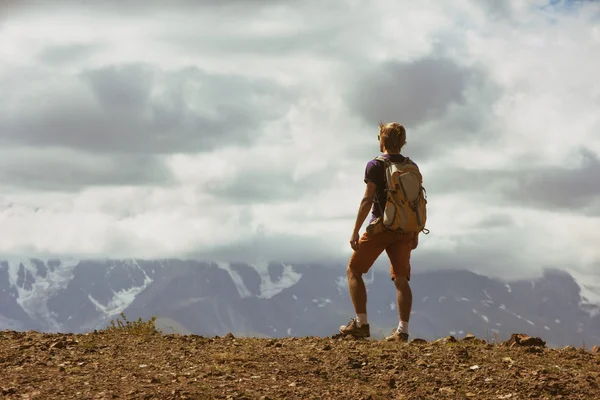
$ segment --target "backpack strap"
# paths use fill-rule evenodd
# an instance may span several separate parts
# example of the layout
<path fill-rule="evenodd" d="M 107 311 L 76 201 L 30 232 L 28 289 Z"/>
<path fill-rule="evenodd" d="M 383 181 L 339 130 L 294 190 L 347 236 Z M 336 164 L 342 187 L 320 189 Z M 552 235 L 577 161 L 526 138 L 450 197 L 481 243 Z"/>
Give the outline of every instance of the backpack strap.
<path fill-rule="evenodd" d="M 383 180 L 384 188 L 384 192 L 388 193 L 387 192 L 387 187 L 386 183 L 387 179 L 387 172 L 386 174 L 388 160 L 384 157 L 380 155 L 376 157 L 373 159 L 379 161 L 383 162 L 383 174 L 384 182 Z M 378 205 L 379 210 L 381 214 L 381 218 L 383 218 L 384 212 L 382 208 L 382 204 L 379 200 L 377 194 L 378 191 L 376 189 L 375 196 L 375 200 Z M 385 202 L 388 200 L 384 198 L 384 205 L 385 207 Z"/>

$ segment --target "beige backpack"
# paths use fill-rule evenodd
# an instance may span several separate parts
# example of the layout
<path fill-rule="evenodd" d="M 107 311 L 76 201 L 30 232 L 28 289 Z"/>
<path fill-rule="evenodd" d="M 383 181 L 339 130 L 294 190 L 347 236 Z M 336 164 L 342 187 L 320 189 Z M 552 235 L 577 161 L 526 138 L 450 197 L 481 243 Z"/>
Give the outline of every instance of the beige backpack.
<path fill-rule="evenodd" d="M 383 161 L 385 170 L 386 194 L 385 208 L 382 211 L 382 222 L 385 228 L 389 230 L 395 230 L 403 232 L 419 232 L 430 233 L 425 227 L 427 217 L 426 210 L 426 206 L 427 202 L 425 189 L 422 184 L 423 180 L 420 172 L 418 166 L 407 157 L 402 162 L 393 162 L 381 156 L 379 156 L 374 159 Z"/>

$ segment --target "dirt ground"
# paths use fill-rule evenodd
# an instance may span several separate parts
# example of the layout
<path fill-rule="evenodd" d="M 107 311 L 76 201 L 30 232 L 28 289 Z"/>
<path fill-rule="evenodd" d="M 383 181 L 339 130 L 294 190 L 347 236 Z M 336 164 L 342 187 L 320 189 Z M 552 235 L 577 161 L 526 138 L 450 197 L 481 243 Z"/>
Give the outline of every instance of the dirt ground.
<path fill-rule="evenodd" d="M 600 355 L 597 348 L 590 350 L 574 348 L 548 349 L 541 340 L 519 336 L 503 344 L 492 344 L 473 338 L 448 338 L 433 342 L 416 341 L 404 343 L 329 337 L 311 337 L 280 339 L 236 338 L 231 335 L 210 338 L 193 335 L 165 335 L 144 330 L 122 328 L 82 334 L 56 334 L 4 331 L 0 332 L 0 397 L 10 399 L 431 399 L 600 399 Z"/>

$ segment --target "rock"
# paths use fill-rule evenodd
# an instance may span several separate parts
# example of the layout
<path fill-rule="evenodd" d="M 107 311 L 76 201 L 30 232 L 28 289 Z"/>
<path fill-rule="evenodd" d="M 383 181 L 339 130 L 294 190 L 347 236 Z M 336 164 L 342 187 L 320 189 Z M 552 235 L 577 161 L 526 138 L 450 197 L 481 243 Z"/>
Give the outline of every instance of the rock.
<path fill-rule="evenodd" d="M 2 394 L 6 396 L 11 395 L 13 395 L 17 393 L 17 389 L 14 387 L 10 387 L 8 388 L 2 389 Z"/>
<path fill-rule="evenodd" d="M 50 345 L 50 348 L 62 349 L 66 347 L 66 342 L 60 340 L 56 342 L 55 342 Z"/>
<path fill-rule="evenodd" d="M 525 334 L 512 334 L 510 339 L 503 344 L 507 345 L 511 347 L 520 346 L 531 347 L 529 346 L 536 347 L 545 347 L 546 343 L 545 341 L 538 337 L 532 337 Z"/>
<path fill-rule="evenodd" d="M 230 332 L 228 332 L 225 336 L 225 338 L 232 339 L 234 338 L 234 335 Z"/>
<path fill-rule="evenodd" d="M 441 393 L 447 395 L 453 395 L 457 392 L 455 390 L 450 387 L 443 387 L 439 389 L 439 393 Z"/>
<path fill-rule="evenodd" d="M 410 344 L 418 345 L 423 344 L 427 344 L 427 341 L 423 339 L 419 338 L 416 338 L 412 340 L 411 339 Z"/>
<path fill-rule="evenodd" d="M 477 338 L 476 337 L 476 336 L 472 334 L 468 334 L 461 340 L 466 341 L 472 341 Z"/>
<path fill-rule="evenodd" d="M 434 343 L 435 344 L 456 343 L 455 342 L 457 341 L 455 337 L 453 336 L 447 336 L 436 340 Z"/>
<path fill-rule="evenodd" d="M 590 349 L 590 353 L 595 354 L 600 354 L 600 346 L 596 345 L 595 345 Z"/>

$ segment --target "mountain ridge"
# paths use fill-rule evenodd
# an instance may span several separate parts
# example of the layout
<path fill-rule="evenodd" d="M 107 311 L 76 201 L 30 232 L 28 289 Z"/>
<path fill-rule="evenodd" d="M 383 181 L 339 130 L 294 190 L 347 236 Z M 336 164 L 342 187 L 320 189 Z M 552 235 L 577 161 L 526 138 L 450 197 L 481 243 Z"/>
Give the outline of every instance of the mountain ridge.
<path fill-rule="evenodd" d="M 249 264 L 175 259 L 154 260 L 132 259 L 107 259 L 89 260 L 32 259 L 0 262 L 0 329 L 35 330 L 50 332 L 81 332 L 102 328 L 123 311 L 131 318 L 158 316 L 159 321 L 168 321 L 187 332 L 210 335 L 221 335 L 228 332 L 269 337 L 306 336 L 324 336 L 332 334 L 353 315 L 347 290 L 344 264 L 334 268 L 316 263 L 298 264 L 275 262 Z M 426 338 L 473 333 L 482 336 L 505 337 L 512 332 L 524 332 L 530 335 L 548 337 L 550 346 L 577 345 L 599 343 L 600 319 L 597 314 L 598 306 L 583 300 L 581 287 L 569 272 L 548 268 L 534 280 L 502 280 L 465 270 L 416 271 L 411 280 L 414 294 L 411 332 Z M 368 311 L 373 333 L 381 337 L 396 324 L 395 291 L 386 272 L 375 268 L 365 278 L 369 295 Z"/>

